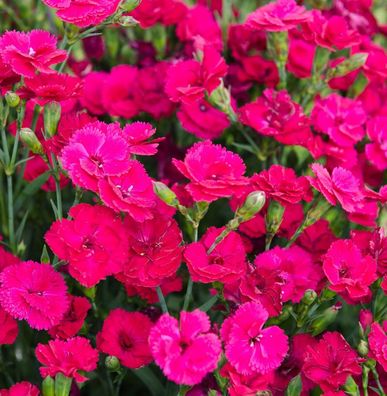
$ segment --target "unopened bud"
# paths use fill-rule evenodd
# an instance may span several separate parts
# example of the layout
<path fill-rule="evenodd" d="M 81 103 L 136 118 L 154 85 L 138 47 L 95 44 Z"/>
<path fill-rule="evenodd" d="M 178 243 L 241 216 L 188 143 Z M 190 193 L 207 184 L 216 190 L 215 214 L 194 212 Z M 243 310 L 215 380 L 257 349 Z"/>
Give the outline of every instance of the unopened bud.
<path fill-rule="evenodd" d="M 368 57 L 368 53 L 357 53 L 342 62 L 335 67 L 329 70 L 327 75 L 328 79 L 333 78 L 344 76 L 355 70 L 356 70 L 364 65 Z"/>
<path fill-rule="evenodd" d="M 22 128 L 20 131 L 20 137 L 21 139 L 31 151 L 32 153 L 42 155 L 44 152 L 43 147 L 42 145 L 33 131 L 29 128 Z"/>
<path fill-rule="evenodd" d="M 266 216 L 266 229 L 268 234 L 270 234 L 275 235 L 277 232 L 282 222 L 283 218 L 284 211 L 284 207 L 276 201 L 272 200 L 270 203 Z"/>
<path fill-rule="evenodd" d="M 126 15 L 120 17 L 117 22 L 118 24 L 124 27 L 132 27 L 137 25 L 138 23 L 138 21 L 134 18 L 128 15 Z"/>
<path fill-rule="evenodd" d="M 164 202 L 168 205 L 171 206 L 176 207 L 180 204 L 175 193 L 167 186 L 163 183 L 158 181 L 154 181 L 153 184 L 155 194 Z"/>
<path fill-rule="evenodd" d="M 120 362 L 118 358 L 114 356 L 107 356 L 105 360 L 105 365 L 109 371 L 118 371 L 121 367 Z"/>
<path fill-rule="evenodd" d="M 357 348 L 358 352 L 359 352 L 360 356 L 364 357 L 368 355 L 369 350 L 367 342 L 365 340 L 361 340 Z"/>
<path fill-rule="evenodd" d="M 49 103 L 44 106 L 44 127 L 47 134 L 51 137 L 55 135 L 57 131 L 57 127 L 60 120 L 61 114 L 61 108 L 60 104 L 54 101 Z"/>
<path fill-rule="evenodd" d="M 254 191 L 249 194 L 246 199 L 244 203 L 241 207 L 236 210 L 236 216 L 241 218 L 242 222 L 247 221 L 254 217 L 264 206 L 266 200 L 265 193 L 261 191 Z"/>
<path fill-rule="evenodd" d="M 308 306 L 310 306 L 315 301 L 317 297 L 317 293 L 313 290 L 309 289 L 308 291 L 307 289 L 302 299 L 302 303 Z"/>
<path fill-rule="evenodd" d="M 5 99 L 9 107 L 13 108 L 18 106 L 20 102 L 20 97 L 15 93 L 11 91 L 8 91 L 5 95 Z"/>
<path fill-rule="evenodd" d="M 312 335 L 315 336 L 321 333 L 330 325 L 334 322 L 337 316 L 339 311 L 341 308 L 341 304 L 337 304 L 333 306 L 328 308 L 320 315 L 315 319 L 311 322 Z"/>
<path fill-rule="evenodd" d="M 125 12 L 129 12 L 133 10 L 138 7 L 141 1 L 139 0 L 125 0 L 127 1 L 123 1 L 123 2 L 120 6 L 121 9 Z"/>

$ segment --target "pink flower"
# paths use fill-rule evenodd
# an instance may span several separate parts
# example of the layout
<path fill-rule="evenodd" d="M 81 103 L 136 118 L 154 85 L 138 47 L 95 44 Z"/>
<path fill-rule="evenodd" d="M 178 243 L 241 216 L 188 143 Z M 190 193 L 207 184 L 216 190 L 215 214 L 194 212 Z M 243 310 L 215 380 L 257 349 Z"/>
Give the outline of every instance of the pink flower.
<path fill-rule="evenodd" d="M 283 205 L 294 204 L 299 202 L 303 199 L 307 201 L 311 200 L 312 196 L 311 195 L 309 181 L 304 177 L 297 177 L 293 169 L 284 167 L 280 165 L 273 165 L 268 169 L 254 175 L 251 179 L 257 189 L 265 192 L 266 196 L 277 201 Z"/>
<path fill-rule="evenodd" d="M 378 170 L 383 171 L 387 169 L 387 116 L 381 116 L 371 119 L 367 124 L 367 134 L 371 141 L 365 148 L 366 157 Z"/>
<path fill-rule="evenodd" d="M 211 202 L 219 198 L 230 196 L 240 190 L 247 182 L 243 175 L 245 171 L 245 166 L 241 158 L 237 155 L 219 145 L 215 145 L 208 141 L 194 144 L 187 152 L 184 161 L 173 159 L 173 163 L 182 174 L 191 181 L 186 187 L 195 201 L 202 201 Z"/>
<path fill-rule="evenodd" d="M 128 160 L 129 168 L 127 172 L 117 176 L 110 176 L 100 179 L 98 185 L 99 194 L 103 202 L 117 212 L 121 211 L 126 212 L 135 219 L 140 222 L 149 219 L 153 218 L 152 210 L 155 206 L 156 202 L 156 197 L 154 193 L 152 182 L 141 163 L 135 160 Z"/>
<path fill-rule="evenodd" d="M 59 258 L 68 262 L 70 274 L 84 286 L 91 287 L 95 285 L 100 281 L 110 275 L 116 274 L 122 270 L 128 256 L 128 243 L 125 230 L 119 217 L 111 209 L 101 206 L 93 206 L 86 204 L 80 204 L 71 208 L 69 212 L 71 220 L 65 219 L 54 222 L 45 236 L 46 242 Z"/>
<path fill-rule="evenodd" d="M 224 321 L 221 330 L 221 335 L 225 345 L 225 352 L 228 360 L 238 373 L 245 375 L 256 373 L 261 374 L 265 374 L 280 366 L 288 351 L 288 340 L 283 330 L 277 326 L 263 327 L 268 318 L 268 314 L 261 304 L 254 302 L 249 302 L 241 305 L 235 313 Z"/>
<path fill-rule="evenodd" d="M 39 396 L 40 394 L 39 389 L 34 385 L 28 382 L 24 381 L 15 384 L 8 389 L 9 390 L 1 389 L 0 390 L 0 396 Z"/>
<path fill-rule="evenodd" d="M 30 78 L 34 77 L 37 71 L 41 73 L 56 73 L 49 66 L 63 62 L 66 58 L 66 51 L 56 49 L 57 40 L 56 37 L 48 32 L 41 30 L 32 30 L 26 33 L 14 31 L 5 32 L 0 38 L 0 49 L 2 60 L 17 74 Z"/>
<path fill-rule="evenodd" d="M 86 319 L 87 313 L 91 307 L 91 305 L 86 297 L 70 296 L 70 304 L 69 308 L 65 314 L 63 318 L 59 324 L 49 329 L 48 332 L 52 338 L 57 338 L 66 339 L 75 336 L 82 327 L 85 319 Z"/>
<path fill-rule="evenodd" d="M 153 155 L 157 153 L 157 148 L 159 144 L 164 138 L 159 138 L 152 140 L 148 140 L 156 133 L 156 129 L 149 123 L 145 122 L 135 122 L 126 125 L 123 129 L 122 134 L 126 140 L 129 146 L 129 153 L 137 155 L 147 155 L 145 156 Z"/>
<path fill-rule="evenodd" d="M 334 168 L 331 176 L 329 173 L 323 166 L 315 162 L 311 167 L 316 176 L 315 178 L 307 176 L 310 184 L 324 196 L 331 205 L 335 205 L 338 201 L 346 212 L 354 212 L 357 204 L 363 199 L 363 194 L 360 189 L 359 181 L 349 170 L 339 167 Z"/>
<path fill-rule="evenodd" d="M 125 220 L 126 234 L 129 240 L 129 255 L 128 259 L 124 264 L 123 271 L 116 277 L 125 284 L 147 287 L 153 287 L 160 286 L 164 280 L 174 275 L 180 266 L 182 259 L 182 234 L 176 221 L 170 218 L 165 218 L 158 213 L 156 213 L 153 219 L 138 222 L 128 216 Z"/>
<path fill-rule="evenodd" d="M 332 94 L 322 99 L 317 100 L 313 108 L 312 117 L 313 125 L 317 130 L 326 134 L 338 145 L 342 147 L 350 147 L 361 140 L 365 136 L 365 131 L 363 127 L 367 118 L 366 114 L 361 104 L 357 101 L 343 97 L 337 94 Z"/>
<path fill-rule="evenodd" d="M 255 102 L 249 103 L 240 108 L 240 120 L 244 125 L 248 125 L 259 133 L 266 136 L 271 136 L 281 143 L 286 144 L 301 144 L 307 141 L 311 134 L 309 125 L 310 123 L 309 119 L 303 114 L 302 107 L 291 99 L 290 95 L 284 90 L 278 92 L 271 89 L 265 89 L 262 96 L 258 98 Z"/>
<path fill-rule="evenodd" d="M 151 352 L 156 362 L 161 368 L 165 376 L 170 380 L 179 384 L 190 385 L 194 385 L 200 383 L 207 373 L 214 371 L 217 367 L 221 352 L 221 345 L 220 341 L 216 335 L 210 332 L 210 321 L 207 315 L 203 311 L 196 310 L 192 312 L 182 311 L 180 315 L 180 322 L 168 314 L 163 314 L 150 332 L 149 341 Z"/>
<path fill-rule="evenodd" d="M 4 310 L 0 307 L 0 345 L 9 344 L 13 344 L 17 338 L 18 332 L 18 325 L 16 320 Z"/>
<path fill-rule="evenodd" d="M 297 25 L 310 19 L 310 13 L 302 6 L 298 6 L 295 0 L 277 0 L 259 8 L 247 17 L 246 24 L 249 28 L 253 29 L 271 31 L 287 31 L 297 26 Z"/>
<path fill-rule="evenodd" d="M 57 373 L 61 373 L 67 377 L 73 378 L 78 382 L 83 382 L 89 379 L 79 372 L 77 371 L 88 372 L 97 369 L 98 353 L 96 349 L 92 348 L 88 339 L 81 337 L 74 337 L 65 341 L 57 339 L 49 341 L 48 344 L 38 344 L 35 350 L 37 360 L 45 367 L 40 367 L 40 372 L 43 378 L 48 376 L 55 377 Z"/>
<path fill-rule="evenodd" d="M 199 242 L 192 243 L 187 246 L 184 252 L 184 257 L 188 267 L 192 280 L 196 282 L 208 283 L 215 282 L 229 283 L 240 279 L 246 271 L 246 261 L 244 245 L 241 238 L 236 232 L 232 232 L 226 236 L 209 254 L 208 251 L 216 239 L 224 229 L 220 228 L 210 227 L 203 236 Z"/>
<path fill-rule="evenodd" d="M 302 371 L 306 377 L 313 381 L 320 386 L 323 391 L 332 391 L 336 390 L 342 385 L 344 385 L 349 375 L 357 375 L 361 374 L 361 369 L 356 352 L 352 350 L 350 346 L 339 332 L 326 332 L 316 346 L 308 346 Z"/>
<path fill-rule="evenodd" d="M 356 246 L 352 240 L 339 240 L 332 243 L 330 248 L 324 257 L 323 268 L 324 272 L 330 283 L 330 289 L 338 293 L 349 302 L 354 301 L 358 301 L 362 298 L 370 294 L 369 286 L 377 279 L 376 270 L 376 261 L 369 255 L 363 257 L 360 249 Z"/>
<path fill-rule="evenodd" d="M 64 21 L 75 25 L 79 27 L 85 27 L 99 24 L 115 13 L 120 2 L 119 0 L 42 0 L 48 6 L 57 9 L 57 16 Z"/>
<path fill-rule="evenodd" d="M 108 73 L 104 72 L 90 72 L 83 80 L 83 88 L 82 93 L 80 99 L 82 106 L 86 108 L 90 113 L 97 115 L 104 115 L 107 111 L 103 103 L 102 92 L 103 87 L 109 75 Z"/>
<path fill-rule="evenodd" d="M 3 269 L 11 265 L 19 264 L 20 263 L 20 259 L 4 249 L 1 243 L 2 237 L 0 234 L 0 274 L 3 270 Z"/>
<path fill-rule="evenodd" d="M 374 359 L 382 366 L 384 371 L 387 371 L 387 337 L 386 333 L 387 325 L 387 321 L 384 321 L 383 328 L 379 323 L 375 322 L 371 325 L 371 329 L 368 338 L 370 349 L 370 357 Z"/>
<path fill-rule="evenodd" d="M 134 96 L 137 88 L 138 69 L 133 66 L 127 65 L 117 65 L 112 68 L 109 75 L 104 79 L 104 83 L 102 89 L 102 104 L 105 110 L 112 116 L 123 117 L 129 119 L 137 115 L 140 110 Z"/>
<path fill-rule="evenodd" d="M 153 325 L 149 317 L 142 313 L 138 312 L 128 312 L 120 308 L 111 311 L 103 323 L 102 331 L 97 334 L 97 345 L 99 350 L 109 355 L 117 357 L 124 366 L 132 369 L 141 367 L 148 364 L 153 360 L 148 343 L 149 334 Z"/>
<path fill-rule="evenodd" d="M 20 79 L 20 76 L 13 72 L 13 71 L 9 64 L 4 62 L 4 61 L 0 55 L 0 92 L 2 93 L 6 92 L 11 89 L 12 85 L 16 84 Z"/>
<path fill-rule="evenodd" d="M 127 143 L 121 134 L 121 130 L 118 123 L 108 124 L 98 121 L 86 125 L 74 133 L 70 140 L 68 145 L 62 150 L 61 155 L 63 166 L 68 172 L 71 179 L 77 185 L 92 191 L 97 191 L 98 187 L 98 181 L 105 176 L 113 176 L 125 173 L 129 168 L 129 148 Z"/>
<path fill-rule="evenodd" d="M 327 17 L 323 16 L 320 10 L 313 10 L 311 13 L 311 18 L 302 25 L 303 34 L 306 40 L 314 42 L 315 44 L 333 51 L 351 47 L 359 43 L 360 41 L 360 36 L 357 31 L 350 28 L 344 17 L 336 16 Z"/>
<path fill-rule="evenodd" d="M 0 275 L 0 302 L 5 311 L 15 318 L 21 320 L 26 320 L 31 327 L 38 330 L 47 329 L 59 323 L 68 308 L 67 288 L 63 277 L 58 273 L 49 265 L 41 264 L 31 261 L 26 261 L 19 264 L 6 267 Z"/>
<path fill-rule="evenodd" d="M 191 104 L 182 103 L 178 112 L 177 116 L 183 128 L 197 137 L 203 139 L 215 139 L 220 137 L 225 129 L 230 126 L 230 122 L 226 114 L 209 104 L 204 98 Z"/>
<path fill-rule="evenodd" d="M 288 71 L 289 71 L 299 78 L 306 78 L 311 77 L 314 58 L 316 50 L 316 46 L 302 39 L 301 34 L 299 31 L 295 29 L 291 31 L 289 45 L 289 52 L 286 66 Z"/>

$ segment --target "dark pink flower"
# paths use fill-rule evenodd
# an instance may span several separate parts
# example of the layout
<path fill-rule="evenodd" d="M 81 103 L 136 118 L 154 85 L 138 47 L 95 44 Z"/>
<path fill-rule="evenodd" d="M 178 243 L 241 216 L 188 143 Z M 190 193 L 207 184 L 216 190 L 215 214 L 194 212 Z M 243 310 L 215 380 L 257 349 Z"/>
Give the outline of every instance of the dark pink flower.
<path fill-rule="evenodd" d="M 129 146 L 129 153 L 137 155 L 153 155 L 157 153 L 157 148 L 159 144 L 164 138 L 159 138 L 152 140 L 148 140 L 156 133 L 156 129 L 149 123 L 145 122 L 135 122 L 126 125 L 121 132 Z"/>
<path fill-rule="evenodd" d="M 173 159 L 173 163 L 180 172 L 191 181 L 186 187 L 195 201 L 204 201 L 211 202 L 219 198 L 230 196 L 238 191 L 247 184 L 247 180 L 243 175 L 245 171 L 245 166 L 241 158 L 237 155 L 219 145 L 215 145 L 208 141 L 194 144 L 187 152 L 184 161 Z"/>
<path fill-rule="evenodd" d="M 290 95 L 284 90 L 278 92 L 271 89 L 265 89 L 262 96 L 254 102 L 246 104 L 240 108 L 240 121 L 254 129 L 259 133 L 266 136 L 271 136 L 281 143 L 286 144 L 301 144 L 307 141 L 311 134 L 310 129 L 310 121 L 303 113 L 302 107 L 291 99 Z"/>
<path fill-rule="evenodd" d="M 378 170 L 383 171 L 387 169 L 387 116 L 381 116 L 371 119 L 367 124 L 367 134 L 371 141 L 365 148 L 366 157 Z"/>
<path fill-rule="evenodd" d="M 221 335 L 225 345 L 225 352 L 228 360 L 238 373 L 245 375 L 256 373 L 265 374 L 280 366 L 288 351 L 288 340 L 283 330 L 277 326 L 263 327 L 269 316 L 266 310 L 258 302 L 249 302 L 241 305 L 235 313 L 224 321 L 221 330 Z"/>
<path fill-rule="evenodd" d="M 331 175 L 329 173 L 323 166 L 315 162 L 311 167 L 317 177 L 308 177 L 310 184 L 317 190 L 322 193 L 330 204 L 335 205 L 338 201 L 346 212 L 354 212 L 357 204 L 362 200 L 364 196 L 360 189 L 359 181 L 349 170 L 339 167 L 334 168 Z"/>
<path fill-rule="evenodd" d="M 287 31 L 297 26 L 297 25 L 310 19 L 310 13 L 302 6 L 298 6 L 295 0 L 277 0 L 259 8 L 247 16 L 246 25 L 252 29 L 271 31 Z"/>
<path fill-rule="evenodd" d="M 100 179 L 98 185 L 99 194 L 103 202 L 108 206 L 118 212 L 122 211 L 127 213 L 132 217 L 138 221 L 142 221 L 153 218 L 152 209 L 156 204 L 156 197 L 154 193 L 152 182 L 141 163 L 135 160 L 128 160 L 129 168 L 127 172 L 117 176 L 110 176 Z"/>
<path fill-rule="evenodd" d="M 0 345 L 9 344 L 13 344 L 15 341 L 18 334 L 18 326 L 17 321 L 0 306 Z"/>
<path fill-rule="evenodd" d="M 115 176 L 125 173 L 129 168 L 129 147 L 121 133 L 121 129 L 117 123 L 107 124 L 97 121 L 86 125 L 72 135 L 68 145 L 61 151 L 61 159 L 63 166 L 68 172 L 71 179 L 77 185 L 92 191 L 97 191 L 98 187 L 98 181 L 105 176 Z"/>
<path fill-rule="evenodd" d="M 93 206 L 86 204 L 80 204 L 71 208 L 69 213 L 72 218 L 55 221 L 45 236 L 46 242 L 59 258 L 68 262 L 70 274 L 84 286 L 91 287 L 106 277 L 121 272 L 128 257 L 128 243 L 125 230 L 119 217 L 111 209 L 101 206 Z"/>
<path fill-rule="evenodd" d="M 299 78 L 306 78 L 311 77 L 314 58 L 316 50 L 316 46 L 304 40 L 298 30 L 295 29 L 291 31 L 289 43 L 289 52 L 286 66 L 288 71 L 289 71 Z"/>
<path fill-rule="evenodd" d="M 14 73 L 11 67 L 7 62 L 6 64 L 0 55 L 0 92 L 3 94 L 9 90 L 10 90 L 12 86 L 20 80 L 20 76 L 18 74 Z"/>
<path fill-rule="evenodd" d="M 379 323 L 375 322 L 371 325 L 371 329 L 368 338 L 370 349 L 370 357 L 374 359 L 382 366 L 384 371 L 387 371 L 387 337 L 386 333 L 387 325 L 387 321 L 384 321 L 383 328 Z"/>
<path fill-rule="evenodd" d="M 54 326 L 48 330 L 48 332 L 52 338 L 57 338 L 66 339 L 75 336 L 79 332 L 82 327 L 88 311 L 91 307 L 91 305 L 87 298 L 83 297 L 74 296 L 70 295 L 70 303 L 69 308 L 61 321 L 58 325 Z"/>
<path fill-rule="evenodd" d="M 369 255 L 363 257 L 360 249 L 356 246 L 352 240 L 339 240 L 332 243 L 330 248 L 324 257 L 323 268 L 324 272 L 330 283 L 330 289 L 338 293 L 350 302 L 354 301 L 358 301 L 362 298 L 370 294 L 369 286 L 377 279 L 376 270 L 376 261 Z"/>
<path fill-rule="evenodd" d="M 246 261 L 244 245 L 241 238 L 237 232 L 230 232 L 209 254 L 208 251 L 217 238 L 224 229 L 220 228 L 210 227 L 203 236 L 199 242 L 192 243 L 187 246 L 184 252 L 184 257 L 188 267 L 192 280 L 196 282 L 208 283 L 215 282 L 229 283 L 240 279 L 246 271 Z"/>
<path fill-rule="evenodd" d="M 15 384 L 8 389 L 9 390 L 4 389 L 0 389 L 0 396 L 39 396 L 40 394 L 39 389 L 34 385 L 28 382 L 24 381 Z"/>
<path fill-rule="evenodd" d="M 57 373 L 61 373 L 67 377 L 73 378 L 78 382 L 85 382 L 88 378 L 84 376 L 84 372 L 94 371 L 97 367 L 98 357 L 98 351 L 91 346 L 88 339 L 81 337 L 74 337 L 65 341 L 57 339 L 49 341 L 48 344 L 38 344 L 35 350 L 37 360 L 44 366 L 40 368 L 40 372 L 43 378 L 48 376 L 55 377 Z"/>
<path fill-rule="evenodd" d="M 356 352 L 352 350 L 350 346 L 339 332 L 326 332 L 317 345 L 307 347 L 304 364 L 302 370 L 305 376 L 320 386 L 323 391 L 336 391 L 340 386 L 345 384 L 348 376 L 361 374 L 361 369 Z"/>
<path fill-rule="evenodd" d="M 2 237 L 0 234 L 0 274 L 3 270 L 3 269 L 9 266 L 13 265 L 18 264 L 21 262 L 19 258 L 11 253 L 4 249 L 1 243 Z"/>
<path fill-rule="evenodd" d="M 14 31 L 5 32 L 0 38 L 0 50 L 2 59 L 5 64 L 9 65 L 14 72 L 25 77 L 33 78 L 37 72 L 44 73 L 55 73 L 49 66 L 62 62 L 66 59 L 66 51 L 60 50 L 56 48 L 57 40 L 55 36 L 44 30 L 32 30 L 26 33 Z"/>
<path fill-rule="evenodd" d="M 345 98 L 337 94 L 332 94 L 322 99 L 317 100 L 314 106 L 312 114 L 312 119 L 313 125 L 317 130 L 326 134 L 338 145 L 344 147 L 351 147 L 365 136 L 365 131 L 363 126 L 366 122 L 367 116 L 360 102 L 347 98 Z"/>
<path fill-rule="evenodd" d="M 148 364 L 153 360 L 148 343 L 148 339 L 150 331 L 153 325 L 149 317 L 142 313 L 138 312 L 128 312 L 120 308 L 111 311 L 103 323 L 102 331 L 97 334 L 97 346 L 100 351 L 118 358 L 122 365 L 131 369 L 140 367 Z"/>
<path fill-rule="evenodd" d="M 83 87 L 80 99 L 82 106 L 86 108 L 90 113 L 97 115 L 102 115 L 107 112 L 107 111 L 103 103 L 102 92 L 103 87 L 109 75 L 108 73 L 100 71 L 96 72 L 90 72 L 83 80 Z"/>
<path fill-rule="evenodd" d="M 259 55 L 253 55 L 244 57 L 240 60 L 241 64 L 238 68 L 237 76 L 240 82 L 246 82 L 253 81 L 264 85 L 269 88 L 273 88 L 278 85 L 279 80 L 279 76 L 277 67 L 273 60 L 268 60 L 263 57 Z"/>
<path fill-rule="evenodd" d="M 115 13 L 121 0 L 42 0 L 48 6 L 57 9 L 57 16 L 64 21 L 75 25 L 79 27 L 85 27 L 99 24 Z"/>
<path fill-rule="evenodd" d="M 67 295 L 67 288 L 63 277 L 49 265 L 41 264 L 31 261 L 28 261 L 18 264 L 6 267 L 0 274 L 0 302 L 5 311 L 15 318 L 21 320 L 26 320 L 31 327 L 37 329 L 47 329 L 59 323 L 66 311 L 69 303 Z"/>
<path fill-rule="evenodd" d="M 190 385 L 194 385 L 200 383 L 207 373 L 214 371 L 217 367 L 221 352 L 221 344 L 219 338 L 214 334 L 210 332 L 210 321 L 207 315 L 203 311 L 196 310 L 192 312 L 181 311 L 180 316 L 180 322 L 168 314 L 163 314 L 150 332 L 149 341 L 150 348 L 155 361 L 161 368 L 165 376 L 170 380 L 179 384 Z"/>

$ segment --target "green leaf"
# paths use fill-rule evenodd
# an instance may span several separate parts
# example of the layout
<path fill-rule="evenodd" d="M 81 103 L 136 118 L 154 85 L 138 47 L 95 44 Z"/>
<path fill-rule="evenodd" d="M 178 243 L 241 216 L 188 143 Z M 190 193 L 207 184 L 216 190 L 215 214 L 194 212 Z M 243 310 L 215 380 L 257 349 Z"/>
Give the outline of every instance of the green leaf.
<path fill-rule="evenodd" d="M 147 387 L 150 392 L 153 396 L 159 396 L 164 394 L 164 390 L 163 386 L 158 378 L 155 374 L 151 369 L 151 368 L 147 366 L 136 370 L 132 370 L 132 371 Z"/>
<path fill-rule="evenodd" d="M 48 253 L 46 244 L 44 244 L 41 255 L 40 260 L 41 263 L 48 264 L 50 263 L 50 257 Z"/>
<path fill-rule="evenodd" d="M 302 389 L 302 385 L 301 376 L 299 375 L 295 376 L 290 382 L 286 391 L 286 396 L 299 396 L 301 393 Z"/>
<path fill-rule="evenodd" d="M 360 396 L 360 392 L 358 386 L 352 377 L 353 376 L 349 376 L 343 388 L 348 395 L 355 396 Z"/>
<path fill-rule="evenodd" d="M 213 296 L 207 301 L 199 307 L 200 310 L 204 312 L 206 312 L 211 309 L 213 305 L 217 302 L 219 296 L 217 294 Z"/>

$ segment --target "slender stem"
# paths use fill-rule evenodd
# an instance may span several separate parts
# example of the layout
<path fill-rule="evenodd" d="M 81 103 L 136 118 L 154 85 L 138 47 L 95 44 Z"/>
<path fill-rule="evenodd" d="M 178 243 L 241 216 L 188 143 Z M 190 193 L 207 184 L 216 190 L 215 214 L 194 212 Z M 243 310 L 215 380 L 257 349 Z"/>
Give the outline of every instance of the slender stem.
<path fill-rule="evenodd" d="M 268 233 L 266 236 L 265 247 L 265 251 L 266 251 L 270 250 L 271 244 L 275 234 L 271 233 Z"/>
<path fill-rule="evenodd" d="M 369 369 L 367 366 L 363 365 L 362 372 L 362 384 L 364 396 L 368 396 L 368 383 Z"/>
<path fill-rule="evenodd" d="M 63 216 L 62 199 L 60 184 L 59 177 L 55 177 L 55 181 L 56 199 L 56 203 L 58 214 L 58 219 L 61 220 L 62 220 Z"/>
<path fill-rule="evenodd" d="M 7 197 L 8 219 L 8 230 L 10 247 L 13 253 L 16 253 L 15 238 L 14 214 L 13 203 L 13 182 L 12 177 L 11 175 L 7 175 Z"/>
<path fill-rule="evenodd" d="M 385 396 L 386 395 L 384 391 L 384 389 L 380 381 L 378 372 L 377 371 L 375 367 L 374 366 L 371 370 L 375 379 L 375 381 L 376 383 L 381 396 Z"/>
<path fill-rule="evenodd" d="M 231 229 L 227 228 L 225 228 L 218 237 L 217 237 L 208 250 L 207 253 L 208 254 L 212 253 L 213 251 L 216 247 L 219 244 L 224 240 L 231 231 Z"/>
<path fill-rule="evenodd" d="M 168 313 L 168 309 L 165 298 L 159 285 L 156 289 L 156 290 L 159 300 L 162 310 L 163 313 Z"/>

